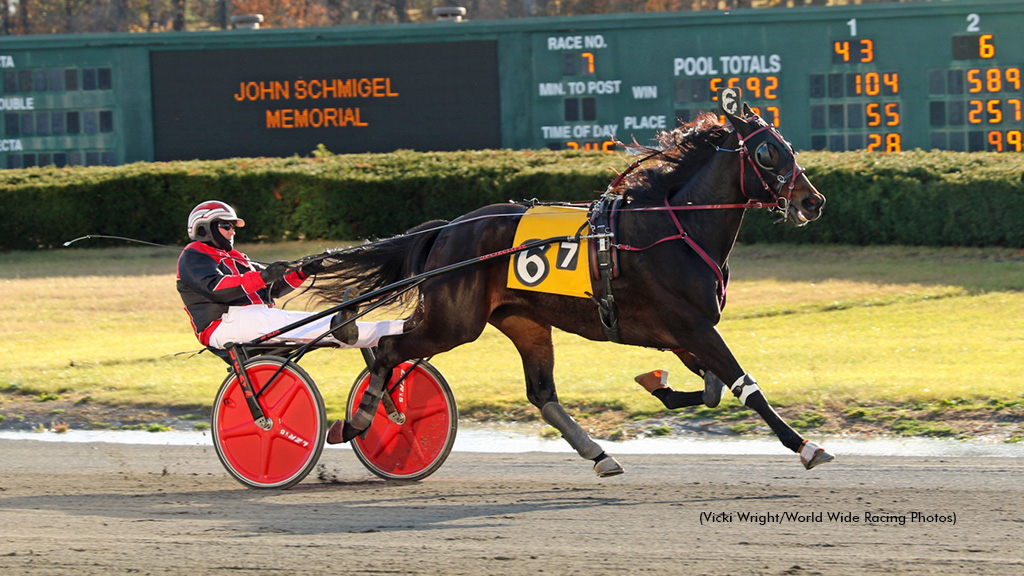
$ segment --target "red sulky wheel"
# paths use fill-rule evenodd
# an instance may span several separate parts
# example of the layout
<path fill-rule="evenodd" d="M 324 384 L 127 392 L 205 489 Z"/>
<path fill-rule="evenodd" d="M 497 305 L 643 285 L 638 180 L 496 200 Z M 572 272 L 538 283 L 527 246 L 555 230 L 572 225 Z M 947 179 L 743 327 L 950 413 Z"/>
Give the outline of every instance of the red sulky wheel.
<path fill-rule="evenodd" d="M 437 370 L 424 360 L 418 364 L 407 361 L 395 369 L 387 387 L 397 410 L 406 418 L 400 425 L 389 418 L 383 402 L 379 406 L 370 426 L 366 433 L 353 439 L 352 446 L 356 455 L 366 468 L 379 477 L 390 480 L 420 480 L 435 472 L 443 463 L 452 449 L 457 431 L 458 415 L 456 403 L 449 385 Z M 370 378 L 368 370 L 364 370 L 355 381 L 348 398 L 347 418 L 351 418 L 368 386 Z"/>
<path fill-rule="evenodd" d="M 316 465 L 324 446 L 326 431 L 326 412 L 321 394 L 308 374 L 297 365 L 275 356 L 259 356 L 246 363 L 245 368 L 264 414 L 272 421 L 272 428 L 266 431 L 255 423 L 238 380 L 233 374 L 227 377 L 217 394 L 213 408 L 211 432 L 218 457 L 229 473 L 242 484 L 254 488 L 288 488 L 300 482 Z M 281 366 L 285 366 L 267 388 L 268 383 Z"/>

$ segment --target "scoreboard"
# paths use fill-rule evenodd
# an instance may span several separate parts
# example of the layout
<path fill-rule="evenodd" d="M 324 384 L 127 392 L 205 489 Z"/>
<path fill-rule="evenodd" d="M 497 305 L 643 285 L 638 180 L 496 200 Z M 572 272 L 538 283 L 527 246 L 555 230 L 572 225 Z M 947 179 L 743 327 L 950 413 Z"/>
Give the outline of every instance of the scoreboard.
<path fill-rule="evenodd" d="M 642 26 L 590 26 L 570 32 L 538 33 L 532 37 L 536 125 L 531 147 L 609 149 L 614 140 L 648 142 L 656 130 L 671 128 L 702 110 L 714 111 L 716 90 L 725 87 L 742 88 L 745 100 L 767 120 L 780 127 L 797 149 L 842 151 L 864 149 L 888 153 L 915 148 L 972 151 L 1022 151 L 1021 73 L 1024 68 L 1024 42 L 1019 39 L 1024 23 L 1024 2 L 960 2 L 938 4 L 872 4 L 868 6 L 780 11 L 751 10 L 728 13 L 696 13 L 670 22 L 648 21 Z"/>
<path fill-rule="evenodd" d="M 151 53 L 156 159 L 167 160 L 245 156 L 307 154 L 320 143 L 333 153 L 392 151 L 397 146 L 415 149 L 452 150 L 470 148 L 496 148 L 501 146 L 496 47 L 494 42 L 415 43 L 213 50 L 164 50 Z M 446 134 L 444 142 L 438 142 L 437 134 Z"/>
<path fill-rule="evenodd" d="M 854 6 L 754 9 L 302 29 L 274 29 L 179 33 L 6 37 L 0 45 L 0 169 L 50 165 L 111 165 L 132 162 L 255 156 L 308 155 L 320 145 L 335 153 L 498 148 L 615 150 L 619 142 L 651 143 L 656 133 L 718 108 L 715 94 L 724 87 L 740 88 L 748 104 L 782 131 L 798 150 L 867 150 L 882 153 L 921 149 L 1018 153 L 1024 151 L 1024 40 L 1024 0 L 959 0 L 955 2 L 874 3 Z"/>

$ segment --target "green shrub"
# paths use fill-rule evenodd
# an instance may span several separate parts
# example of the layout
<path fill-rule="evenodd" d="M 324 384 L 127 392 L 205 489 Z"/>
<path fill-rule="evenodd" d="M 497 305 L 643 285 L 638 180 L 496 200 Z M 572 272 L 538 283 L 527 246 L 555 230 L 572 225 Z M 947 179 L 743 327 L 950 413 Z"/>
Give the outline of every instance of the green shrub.
<path fill-rule="evenodd" d="M 488 204 L 535 198 L 544 201 L 588 201 L 596 198 L 628 161 L 620 156 L 594 152 L 490 150 L 429 153 L 402 151 L 386 154 L 331 155 L 322 149 L 311 158 L 241 158 L 213 161 L 138 163 L 116 167 L 36 168 L 0 171 L 0 200 L 5 224 L 0 229 L 0 250 L 51 248 L 85 234 L 119 235 L 162 244 L 185 244 L 185 216 L 200 200 L 223 199 L 237 208 L 249 224 L 237 234 L 240 242 L 311 238 L 343 240 L 389 236 L 433 218 L 451 219 Z M 802 229 L 774 225 L 775 217 L 764 211 L 749 211 L 739 239 L 745 242 L 776 242 L 1024 247 L 1024 211 L 1018 208 L 1024 198 L 1024 162 L 1019 154 L 964 153 L 915 151 L 898 154 L 815 152 L 798 157 L 814 184 L 828 199 L 822 219 Z"/>
<path fill-rule="evenodd" d="M 749 212 L 739 239 L 746 242 L 773 241 L 867 245 L 891 244 L 941 246 L 1024 246 L 1024 211 L 1017 208 L 1024 199 L 1024 162 L 1020 154 L 937 152 L 914 151 L 897 154 L 881 154 L 865 152 L 825 153 L 806 153 L 799 158 L 814 186 L 827 197 L 823 218 L 803 229 L 775 225 L 766 212 Z"/>

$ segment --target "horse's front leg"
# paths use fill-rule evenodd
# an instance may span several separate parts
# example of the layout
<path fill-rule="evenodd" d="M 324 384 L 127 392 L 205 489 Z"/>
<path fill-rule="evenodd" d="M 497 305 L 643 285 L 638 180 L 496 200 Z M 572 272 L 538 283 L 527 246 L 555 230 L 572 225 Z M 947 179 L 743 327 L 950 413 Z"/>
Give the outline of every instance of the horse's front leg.
<path fill-rule="evenodd" d="M 539 409 L 544 420 L 559 431 L 565 439 L 580 456 L 594 462 L 594 470 L 600 478 L 622 474 L 623 469 L 615 459 L 608 455 L 564 409 L 558 401 L 553 376 L 554 357 L 550 326 L 546 326 L 525 318 L 498 313 L 491 317 L 491 323 L 512 340 L 522 358 L 526 380 L 528 400 Z"/>
<path fill-rule="evenodd" d="M 833 456 L 817 445 L 806 440 L 784 421 L 768 402 L 764 394 L 753 377 L 742 369 L 718 331 L 713 326 L 699 334 L 691 344 L 692 353 L 698 357 L 711 372 L 719 375 L 742 404 L 758 413 L 786 447 L 799 455 L 803 465 L 808 469 L 833 460 Z"/>

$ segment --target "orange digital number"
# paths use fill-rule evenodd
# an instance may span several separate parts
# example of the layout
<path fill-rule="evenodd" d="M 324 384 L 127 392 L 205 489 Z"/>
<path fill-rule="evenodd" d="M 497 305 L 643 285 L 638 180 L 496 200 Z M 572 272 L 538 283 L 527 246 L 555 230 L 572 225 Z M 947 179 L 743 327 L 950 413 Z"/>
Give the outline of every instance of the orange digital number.
<path fill-rule="evenodd" d="M 848 41 L 835 41 L 834 44 L 834 54 L 841 56 L 843 62 L 849 62 L 850 56 L 850 47 Z"/>
<path fill-rule="evenodd" d="M 874 51 L 873 40 L 869 39 L 861 39 L 857 41 L 857 61 L 860 63 L 871 63 L 874 59 Z M 833 63 L 837 63 L 840 58 L 843 63 L 849 63 L 853 56 L 849 41 L 835 41 L 833 44 L 833 52 L 834 54 Z"/>
<path fill-rule="evenodd" d="M 1006 133 L 1006 142 L 1009 148 L 1016 152 L 1021 152 L 1024 144 L 1024 132 L 1017 130 L 1013 130 Z"/>
<path fill-rule="evenodd" d="M 587 61 L 587 74 L 595 74 L 594 57 L 593 53 L 589 52 L 585 52 L 580 55 Z"/>
<path fill-rule="evenodd" d="M 773 100 L 778 98 L 776 91 L 778 87 L 779 83 L 778 77 L 772 76 L 768 76 L 763 79 L 755 76 L 749 77 L 714 77 L 709 80 L 709 90 L 713 96 L 711 101 L 717 101 L 717 93 L 722 87 L 737 88 L 743 88 L 752 95 L 752 99 L 762 99 Z"/>
<path fill-rule="evenodd" d="M 779 108 L 772 106 L 768 106 L 764 109 L 769 112 L 773 115 L 772 121 L 772 125 L 776 127 L 781 127 L 779 116 Z M 751 111 L 759 116 L 763 116 L 761 112 L 762 109 L 759 107 L 751 107 Z"/>
<path fill-rule="evenodd" d="M 1008 105 L 1013 108 L 1012 114 L 1012 121 L 1019 122 L 1022 120 L 1022 103 L 1020 99 L 1010 99 L 1006 101 Z"/>
<path fill-rule="evenodd" d="M 871 96 L 881 95 L 883 86 L 889 89 L 888 93 L 895 94 L 899 94 L 899 78 L 898 73 L 884 73 L 871 72 L 863 74 L 858 74 L 854 76 L 854 86 L 855 94 L 859 95 L 864 94 Z"/>
<path fill-rule="evenodd" d="M 993 68 L 986 70 L 986 89 L 990 92 L 998 92 L 1002 91 L 1002 72 L 997 68 Z"/>
<path fill-rule="evenodd" d="M 887 103 L 884 108 L 885 112 L 887 126 L 898 126 L 900 123 L 900 118 L 898 106 L 898 103 Z"/>
<path fill-rule="evenodd" d="M 1006 81 L 1013 86 L 1013 90 L 1021 90 L 1021 85 L 1020 68 L 1007 68 L 1005 72 Z"/>
<path fill-rule="evenodd" d="M 987 136 L 988 143 L 992 147 L 998 152 L 1003 152 L 1003 136 L 1001 132 L 997 131 L 990 131 Z"/>
<path fill-rule="evenodd" d="M 874 57 L 873 48 L 873 41 L 869 39 L 863 39 L 859 41 L 861 45 L 860 54 L 861 54 L 860 63 L 868 63 L 872 62 Z"/>
<path fill-rule="evenodd" d="M 989 100 L 986 105 L 986 109 L 988 113 L 988 122 L 991 124 L 997 124 L 1002 122 L 1002 115 L 1001 102 L 998 100 Z"/>
<path fill-rule="evenodd" d="M 877 151 L 881 148 L 883 140 L 882 135 L 878 134 L 868 134 L 868 142 L 867 151 Z"/>
<path fill-rule="evenodd" d="M 882 119 L 879 109 L 880 105 L 879 103 L 868 103 L 865 108 L 867 120 L 867 126 L 876 127 L 881 125 Z"/>
<path fill-rule="evenodd" d="M 887 134 L 885 139 L 886 143 L 886 152 L 901 152 L 901 138 L 899 134 Z"/>
<path fill-rule="evenodd" d="M 979 77 L 981 71 L 977 69 L 972 69 L 967 72 L 968 85 L 969 83 L 968 89 L 969 93 L 977 93 L 982 92 L 983 84 Z"/>
<path fill-rule="evenodd" d="M 573 150 L 598 151 L 598 150 L 606 152 L 613 152 L 616 142 L 607 140 L 599 143 L 595 142 L 587 142 L 581 143 L 573 141 L 566 141 L 566 147 Z"/>
<path fill-rule="evenodd" d="M 899 111 L 899 104 L 895 102 L 885 103 L 884 105 L 876 102 L 866 104 L 865 108 L 866 122 L 869 127 L 877 127 L 882 125 L 883 121 L 886 126 L 899 126 L 901 119 Z"/>
<path fill-rule="evenodd" d="M 752 94 L 754 99 L 761 99 L 762 92 L 761 85 L 761 79 L 757 77 L 748 77 L 745 84 L 748 92 Z"/>
<path fill-rule="evenodd" d="M 983 59 L 992 59 L 995 55 L 994 34 L 982 34 L 979 38 L 979 56 Z"/>
<path fill-rule="evenodd" d="M 972 124 L 982 124 L 981 115 L 984 109 L 984 105 L 982 101 L 978 100 L 971 100 L 968 104 L 968 122 Z"/>
<path fill-rule="evenodd" d="M 881 91 L 879 74 L 875 72 L 871 72 L 866 74 L 865 75 L 865 92 L 870 96 L 875 96 L 879 95 Z"/>
<path fill-rule="evenodd" d="M 867 134 L 868 142 L 867 151 L 901 152 L 901 136 L 898 134 Z"/>
<path fill-rule="evenodd" d="M 899 82 L 898 73 L 883 73 L 883 84 L 889 87 L 892 94 L 899 94 Z"/>

